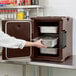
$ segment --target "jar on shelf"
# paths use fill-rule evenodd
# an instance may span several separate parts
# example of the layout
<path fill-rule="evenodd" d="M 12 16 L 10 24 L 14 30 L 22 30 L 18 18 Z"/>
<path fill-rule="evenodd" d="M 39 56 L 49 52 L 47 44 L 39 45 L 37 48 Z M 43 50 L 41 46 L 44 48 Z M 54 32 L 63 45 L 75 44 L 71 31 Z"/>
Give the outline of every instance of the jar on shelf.
<path fill-rule="evenodd" d="M 19 20 L 23 20 L 24 18 L 24 10 L 22 9 L 18 9 L 16 16 L 16 19 Z"/>

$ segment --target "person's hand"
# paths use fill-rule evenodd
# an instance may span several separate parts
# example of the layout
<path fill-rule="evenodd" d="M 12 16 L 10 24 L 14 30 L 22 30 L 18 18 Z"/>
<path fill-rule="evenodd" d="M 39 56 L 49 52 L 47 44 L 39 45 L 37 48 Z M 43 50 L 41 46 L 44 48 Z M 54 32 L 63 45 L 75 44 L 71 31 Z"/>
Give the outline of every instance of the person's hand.
<path fill-rule="evenodd" d="M 47 46 L 42 43 L 42 39 L 39 40 L 35 42 L 34 41 L 34 46 L 40 48 L 47 48 Z"/>

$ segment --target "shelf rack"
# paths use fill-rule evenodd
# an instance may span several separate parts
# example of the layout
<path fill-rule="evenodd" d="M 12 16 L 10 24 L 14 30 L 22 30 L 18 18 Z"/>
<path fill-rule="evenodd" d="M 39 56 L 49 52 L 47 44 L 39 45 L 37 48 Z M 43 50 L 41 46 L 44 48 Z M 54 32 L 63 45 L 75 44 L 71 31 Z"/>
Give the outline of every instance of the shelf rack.
<path fill-rule="evenodd" d="M 21 9 L 19 8 L 28 9 L 33 9 L 42 8 L 43 10 L 43 7 L 38 5 L 28 5 L 24 6 L 6 6 L 0 7 L 0 9 Z"/>
<path fill-rule="evenodd" d="M 24 9 L 22 10 L 26 11 L 26 16 L 29 17 L 30 10 L 32 9 L 36 9 L 36 15 L 37 17 L 39 13 L 39 9 L 42 9 L 43 11 L 44 12 L 44 8 L 42 6 L 38 5 L 27 5 L 25 6 L 6 6 L 0 7 L 0 10 L 13 10 Z M 4 15 L 4 12 L 3 13 Z M 44 14 L 44 13 L 43 13 L 43 14 Z"/>

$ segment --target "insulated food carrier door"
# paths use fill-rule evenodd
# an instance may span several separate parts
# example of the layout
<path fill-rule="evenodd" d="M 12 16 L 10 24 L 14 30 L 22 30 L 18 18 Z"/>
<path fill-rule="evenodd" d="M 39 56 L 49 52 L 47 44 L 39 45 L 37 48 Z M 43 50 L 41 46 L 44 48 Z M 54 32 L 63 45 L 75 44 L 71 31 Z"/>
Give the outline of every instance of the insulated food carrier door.
<path fill-rule="evenodd" d="M 32 33 L 31 27 L 32 29 L 31 25 L 31 21 L 29 20 L 30 21 L 26 20 L 25 20 L 23 21 L 6 21 L 5 23 L 5 27 L 4 25 L 5 29 L 5 33 L 6 33 L 17 38 L 26 40 L 27 41 L 31 41 L 31 37 L 32 39 L 31 35 L 32 37 L 31 33 Z M 11 49 L 5 48 L 2 53 L 2 57 L 3 59 L 7 59 L 15 57 L 23 57 L 30 56 L 31 52 L 30 54 L 31 48 L 32 47 L 25 47 L 22 49 Z"/>

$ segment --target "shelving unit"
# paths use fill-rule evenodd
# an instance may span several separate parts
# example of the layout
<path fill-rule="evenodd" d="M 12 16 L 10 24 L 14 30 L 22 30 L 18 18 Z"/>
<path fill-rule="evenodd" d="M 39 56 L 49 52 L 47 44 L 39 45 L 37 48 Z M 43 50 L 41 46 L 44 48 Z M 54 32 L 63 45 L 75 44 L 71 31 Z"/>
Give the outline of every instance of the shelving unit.
<path fill-rule="evenodd" d="M 24 13 L 26 12 L 26 17 L 28 17 L 28 18 L 25 19 L 27 19 L 30 17 L 29 16 L 30 10 L 35 9 L 36 9 L 36 16 L 38 16 L 40 8 L 41 9 L 44 11 L 44 8 L 42 6 L 38 5 L 27 5 L 25 6 L 6 6 L 0 7 L 0 10 L 14 10 L 18 10 L 23 9 Z M 1 14 L 8 14 L 6 15 L 11 14 L 9 15 L 14 14 L 14 12 L 13 11 L 11 12 L 6 12 L 8 11 L 5 12 L 3 11 Z M 13 19 L 16 19 L 16 15 L 15 18 Z M 16 11 L 15 14 L 17 13 Z M 44 13 L 43 12 L 43 14 L 44 14 Z M 14 18 L 14 15 L 13 16 Z M 12 16 L 10 16 L 10 17 L 11 17 Z M 4 16 L 5 16 L 5 15 L 4 15 Z"/>

